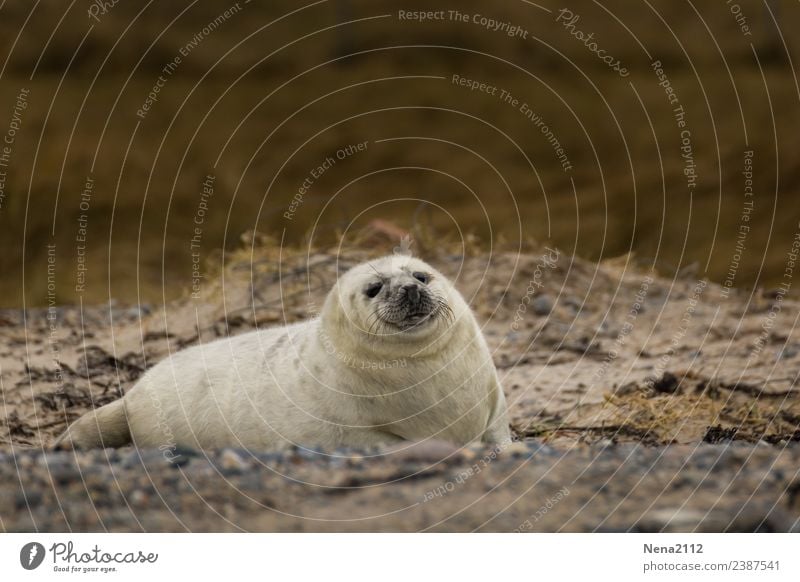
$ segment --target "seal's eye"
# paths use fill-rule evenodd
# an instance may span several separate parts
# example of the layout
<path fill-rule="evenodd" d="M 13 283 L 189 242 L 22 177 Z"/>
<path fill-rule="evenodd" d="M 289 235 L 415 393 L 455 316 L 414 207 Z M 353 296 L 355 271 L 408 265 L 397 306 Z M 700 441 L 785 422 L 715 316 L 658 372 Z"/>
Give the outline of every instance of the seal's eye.
<path fill-rule="evenodd" d="M 429 275 L 426 274 L 421 272 L 413 272 L 413 277 L 424 284 L 427 284 L 430 279 Z"/>
<path fill-rule="evenodd" d="M 382 288 L 384 283 L 378 282 L 372 284 L 366 288 L 365 293 L 366 297 L 372 298 L 376 297 Z"/>

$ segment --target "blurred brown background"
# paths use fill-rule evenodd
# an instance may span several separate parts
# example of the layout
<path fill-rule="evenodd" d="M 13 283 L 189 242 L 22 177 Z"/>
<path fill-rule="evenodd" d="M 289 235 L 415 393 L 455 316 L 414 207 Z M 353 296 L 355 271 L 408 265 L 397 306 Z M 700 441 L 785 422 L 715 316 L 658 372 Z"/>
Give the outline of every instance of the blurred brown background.
<path fill-rule="evenodd" d="M 729 2 L 531 3 L 520 0 L 458 3 L 468 22 L 450 18 L 451 3 L 324 1 L 304 7 L 295 2 L 27 2 L 11 0 L 0 7 L 0 153 L 6 152 L 0 167 L 0 306 L 46 305 L 48 301 L 97 303 L 108 300 L 157 302 L 191 292 L 193 273 L 213 271 L 223 248 L 237 247 L 243 232 L 256 230 L 291 245 L 331 243 L 379 217 L 453 241 L 473 234 L 484 247 L 536 239 L 594 259 L 635 252 L 636 260 L 670 274 L 687 267 L 722 283 L 736 262 L 734 285 L 746 288 L 784 283 L 785 261 L 800 220 L 799 99 L 797 76 L 799 7 L 796 2 Z M 650 63 L 659 59 L 685 115 L 697 185 L 689 187 L 674 110 Z M 421 22 L 401 18 L 399 11 L 444 10 L 444 19 Z M 499 88 L 493 95 L 453 83 L 453 74 Z M 752 149 L 753 196 L 745 197 L 744 152 Z M 630 73 L 625 78 L 599 60 L 592 46 L 619 61 Z M 484 26 L 482 17 L 519 27 L 514 36 Z M 550 138 L 524 114 L 524 103 L 552 131 Z M 563 7 L 580 17 L 567 29 L 558 18 Z M 364 150 L 335 155 L 342 147 L 365 142 Z M 516 104 L 501 99 L 502 89 L 518 100 Z M 308 188 L 291 203 L 309 175 Z M 159 90 L 145 112 L 149 93 Z"/>

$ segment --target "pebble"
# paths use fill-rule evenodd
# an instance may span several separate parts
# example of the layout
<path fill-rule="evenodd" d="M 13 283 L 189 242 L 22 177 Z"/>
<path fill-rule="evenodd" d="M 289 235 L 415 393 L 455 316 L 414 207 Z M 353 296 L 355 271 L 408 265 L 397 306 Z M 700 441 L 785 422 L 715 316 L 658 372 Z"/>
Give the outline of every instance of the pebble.
<path fill-rule="evenodd" d="M 361 454 L 354 453 L 349 456 L 347 460 L 348 464 L 353 467 L 358 467 L 362 465 L 365 458 Z"/>
<path fill-rule="evenodd" d="M 285 457 L 280 453 L 274 452 L 268 453 L 259 453 L 255 455 L 258 462 L 259 466 L 265 466 L 269 467 L 277 465 L 285 461 Z"/>
<path fill-rule="evenodd" d="M 19 490 L 15 495 L 15 507 L 21 510 L 27 508 L 27 506 L 34 507 L 40 504 L 42 499 L 42 495 L 40 492 L 28 489 L 24 492 Z"/>
<path fill-rule="evenodd" d="M 161 451 L 152 449 L 154 450 L 133 450 L 124 457 L 121 462 L 121 466 L 126 469 L 139 468 L 143 465 L 153 465 L 164 464 L 168 462 L 165 454 Z"/>
<path fill-rule="evenodd" d="M 295 455 L 300 458 L 306 460 L 314 461 L 318 460 L 322 458 L 327 458 L 327 455 L 325 455 L 321 452 L 317 450 L 304 447 L 295 447 Z"/>
<path fill-rule="evenodd" d="M 470 462 L 477 458 L 479 454 L 483 449 L 483 445 L 471 445 L 466 447 L 461 450 L 461 456 L 465 461 Z"/>
<path fill-rule="evenodd" d="M 701 509 L 689 509 L 677 507 L 655 509 L 647 512 L 639 521 L 634 531 L 656 533 L 664 531 L 667 532 L 680 532 L 691 531 L 697 528 L 703 521 L 706 516 L 706 512 Z"/>
<path fill-rule="evenodd" d="M 191 460 L 191 455 L 188 455 L 181 452 L 178 452 L 172 455 L 165 455 L 165 459 L 171 466 L 176 467 L 182 467 L 188 464 Z"/>
<path fill-rule="evenodd" d="M 522 441 L 515 441 L 502 448 L 500 454 L 503 455 L 514 456 L 518 457 L 525 456 L 531 456 L 532 452 L 526 443 Z"/>
<path fill-rule="evenodd" d="M 538 456 L 556 456 L 560 457 L 563 453 L 537 439 L 525 440 L 528 447 L 531 449 L 532 453 Z"/>
<path fill-rule="evenodd" d="M 105 448 L 100 455 L 102 459 L 112 463 L 116 462 L 120 459 L 120 454 L 118 449 L 110 448 Z"/>
<path fill-rule="evenodd" d="M 142 491 L 137 489 L 132 491 L 128 497 L 129 502 L 135 505 L 141 506 L 146 504 L 148 500 L 148 496 Z"/>
<path fill-rule="evenodd" d="M 249 468 L 249 464 L 232 449 L 224 449 L 220 456 L 220 466 L 225 473 L 230 474 L 237 474 L 245 471 Z"/>
<path fill-rule="evenodd" d="M 63 466 L 66 462 L 64 458 L 62 458 L 60 453 L 48 453 L 50 452 L 41 454 L 37 459 L 35 463 L 42 467 L 51 468 L 55 466 Z"/>
<path fill-rule="evenodd" d="M 0 507 L 6 501 L 3 523 L 12 530 L 64 531 L 68 528 L 99 530 L 105 527 L 127 530 L 176 527 L 174 521 L 159 499 L 193 530 L 221 527 L 220 522 L 206 520 L 208 504 L 222 512 L 225 503 L 233 504 L 231 519 L 244 527 L 270 527 L 274 522 L 257 522 L 251 508 L 257 507 L 239 492 L 220 493 L 220 473 L 230 475 L 225 479 L 261 505 L 289 509 L 300 494 L 306 507 L 319 512 L 330 503 L 330 491 L 316 485 L 340 482 L 348 487 L 382 483 L 418 472 L 446 458 L 463 466 L 451 468 L 454 475 L 484 457 L 493 459 L 491 446 L 474 444 L 461 448 L 442 441 L 424 441 L 376 450 L 339 450 L 344 466 L 333 468 L 329 455 L 293 465 L 286 460 L 298 457 L 295 452 L 258 454 L 258 461 L 243 449 L 226 449 L 197 456 L 197 451 L 172 452 L 190 462 L 185 474 L 171 469 L 161 450 L 142 450 L 146 471 L 136 450 L 119 450 L 117 462 L 108 459 L 104 450 L 92 451 L 75 453 L 28 451 L 16 454 L 16 461 L 6 452 L 7 463 L 0 464 Z M 797 506 L 788 502 L 784 493 L 792 483 L 800 460 L 800 443 L 792 443 L 785 449 L 740 441 L 724 445 L 691 444 L 656 448 L 634 444 L 588 447 L 575 451 L 545 444 L 538 438 L 511 443 L 502 449 L 491 469 L 473 474 L 463 491 L 479 492 L 497 487 L 493 495 L 518 495 L 545 473 L 549 480 L 542 487 L 569 485 L 570 493 L 539 525 L 543 528 L 562 526 L 564 517 L 576 517 L 571 527 L 592 530 L 601 522 L 608 531 L 721 530 L 749 531 L 760 527 L 781 531 L 800 527 Z M 392 510 L 409 499 L 419 499 L 419 482 L 401 479 L 390 488 L 355 488 L 338 498 L 345 518 L 366 507 Z M 452 514 L 454 507 L 438 503 L 425 506 L 437 520 Z M 732 524 L 732 516 L 749 503 L 753 510 Z M 131 519 L 121 493 L 143 524 Z M 733 484 L 724 496 L 720 496 L 718 483 Z M 607 512 L 624 500 L 627 511 Z M 664 491 L 655 505 L 650 490 Z M 500 529 L 515 527 L 516 521 L 501 522 Z M 716 503 L 720 506 L 706 518 L 707 507 Z M 505 482 L 501 479 L 512 469 L 516 477 Z M 533 494 L 533 510 L 543 502 Z M 284 521 L 281 526 L 290 529 L 298 524 Z M 596 493 L 596 502 L 583 506 Z M 56 502 L 56 494 L 63 503 L 60 509 Z M 17 469 L 28 462 L 29 470 Z M 672 479 L 669 489 L 662 485 Z"/>
<path fill-rule="evenodd" d="M 53 466 L 50 470 L 50 478 L 56 483 L 63 485 L 75 482 L 80 482 L 82 478 L 81 473 L 75 465 L 64 465 Z"/>
<path fill-rule="evenodd" d="M 142 305 L 144 306 L 130 308 L 125 311 L 125 315 L 131 319 L 138 319 L 149 314 L 150 310 L 146 306 Z"/>
<path fill-rule="evenodd" d="M 457 455 L 461 449 L 451 443 L 440 440 L 427 440 L 415 443 L 401 443 L 387 447 L 384 451 L 386 458 L 394 462 L 411 462 L 434 463 L 440 462 L 446 459 L 458 458 Z"/>
<path fill-rule="evenodd" d="M 547 294 L 542 294 L 535 298 L 531 303 L 533 311 L 536 315 L 544 316 L 549 315 L 552 311 L 554 307 L 554 303 L 552 299 Z"/>
<path fill-rule="evenodd" d="M 126 469 L 130 469 L 139 466 L 141 462 L 139 452 L 134 450 L 123 457 L 120 464 L 122 468 Z"/>

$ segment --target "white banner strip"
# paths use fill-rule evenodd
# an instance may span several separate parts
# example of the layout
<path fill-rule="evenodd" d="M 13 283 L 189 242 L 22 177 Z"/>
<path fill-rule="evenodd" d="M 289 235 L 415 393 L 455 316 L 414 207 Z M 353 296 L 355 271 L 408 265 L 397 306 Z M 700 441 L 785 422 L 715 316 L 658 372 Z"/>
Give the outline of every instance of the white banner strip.
<path fill-rule="evenodd" d="M 495 581 L 524 579 L 593 580 L 726 580 L 800 580 L 797 552 L 800 537 L 792 534 L 4 534 L 0 536 L 0 570 L 3 580 L 44 580 L 85 579 L 122 581 L 169 580 L 296 580 L 408 582 L 434 579 Z"/>

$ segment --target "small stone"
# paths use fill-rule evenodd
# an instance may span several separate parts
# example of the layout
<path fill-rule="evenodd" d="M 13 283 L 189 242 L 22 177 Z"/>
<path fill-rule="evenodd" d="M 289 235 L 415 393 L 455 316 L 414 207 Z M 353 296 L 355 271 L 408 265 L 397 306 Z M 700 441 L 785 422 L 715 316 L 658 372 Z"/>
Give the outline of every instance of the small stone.
<path fill-rule="evenodd" d="M 283 463 L 285 460 L 284 456 L 280 453 L 274 452 L 268 453 L 259 453 L 255 455 L 259 465 L 267 467 L 271 467 Z"/>
<path fill-rule="evenodd" d="M 27 491 L 18 491 L 15 495 L 15 507 L 18 509 L 23 509 L 29 507 L 37 507 L 42 501 L 42 495 L 39 491 L 29 490 Z"/>
<path fill-rule="evenodd" d="M 533 310 L 536 315 L 544 316 L 549 315 L 552 311 L 554 307 L 554 303 L 552 299 L 546 294 L 542 294 L 537 297 L 532 301 L 531 305 Z"/>
<path fill-rule="evenodd" d="M 364 458 L 361 454 L 353 453 L 348 457 L 347 462 L 350 466 L 358 467 L 362 465 Z"/>
<path fill-rule="evenodd" d="M 165 458 L 172 467 L 182 467 L 188 464 L 191 460 L 191 455 L 188 455 L 181 452 L 176 452 L 175 454 L 169 455 L 165 455 Z"/>
<path fill-rule="evenodd" d="M 75 466 L 64 464 L 65 465 L 55 466 L 49 470 L 52 481 L 61 485 L 66 485 L 70 483 L 81 481 L 81 473 Z"/>
<path fill-rule="evenodd" d="M 532 452 L 524 441 L 515 441 L 500 449 L 501 454 L 511 456 L 521 457 L 522 456 L 531 456 Z"/>
<path fill-rule="evenodd" d="M 461 458 L 466 461 L 470 462 L 477 458 L 478 454 L 478 450 L 482 449 L 482 447 L 478 448 L 474 446 L 470 446 L 468 447 L 464 447 L 461 451 Z"/>
<path fill-rule="evenodd" d="M 348 465 L 346 457 L 337 456 L 333 456 L 329 457 L 328 464 L 331 469 L 337 469 L 345 467 Z"/>
<path fill-rule="evenodd" d="M 146 504 L 148 497 L 143 491 L 137 489 L 130 493 L 128 498 L 131 503 L 135 505 L 139 505 L 140 506 Z"/>
<path fill-rule="evenodd" d="M 657 393 L 667 393 L 672 394 L 678 392 L 680 385 L 680 380 L 673 374 L 669 372 L 665 372 L 662 377 L 653 383 L 653 387 Z"/>
<path fill-rule="evenodd" d="M 425 441 L 410 443 L 402 443 L 388 447 L 383 451 L 389 461 L 401 463 L 406 462 L 437 463 L 445 460 L 458 458 L 458 454 L 460 448 L 446 441 L 438 440 L 427 440 Z"/>
<path fill-rule="evenodd" d="M 706 512 L 699 509 L 696 510 L 689 508 L 671 507 L 651 510 L 641 517 L 633 529 L 634 531 L 647 533 L 666 532 L 679 532 L 694 531 L 701 527 L 706 516 Z"/>
<path fill-rule="evenodd" d="M 44 453 L 38 457 L 37 462 L 39 466 L 48 468 L 59 467 L 69 464 L 66 458 L 59 453 Z"/>
<path fill-rule="evenodd" d="M 127 310 L 125 314 L 129 318 L 133 319 L 137 319 L 141 317 L 142 313 L 140 309 L 135 307 L 132 307 Z"/>
<path fill-rule="evenodd" d="M 124 456 L 121 461 L 121 467 L 124 469 L 131 469 L 140 466 L 141 462 L 140 456 L 138 450 L 133 450 L 133 451 Z"/>
<path fill-rule="evenodd" d="M 114 463 L 118 461 L 120 457 L 118 449 L 110 448 L 106 448 L 102 450 L 101 462 L 104 461 Z"/>
<path fill-rule="evenodd" d="M 562 453 L 552 447 L 547 445 L 540 440 L 536 439 L 530 439 L 525 441 L 527 445 L 534 455 L 541 456 L 543 455 L 558 456 L 560 457 Z"/>
<path fill-rule="evenodd" d="M 313 461 L 317 461 L 324 457 L 328 457 L 323 452 L 310 448 L 298 446 L 295 450 L 295 455 L 301 459 L 306 460 Z"/>
<path fill-rule="evenodd" d="M 172 453 L 169 450 L 162 452 L 158 450 L 139 450 L 135 449 L 122 459 L 121 464 L 122 468 L 127 469 L 138 468 L 144 465 L 155 465 L 163 463 L 167 460 L 167 456 Z"/>
<path fill-rule="evenodd" d="M 220 458 L 220 465 L 223 471 L 227 473 L 236 474 L 246 471 L 249 467 L 247 463 L 234 450 L 226 449 L 222 451 Z"/>

